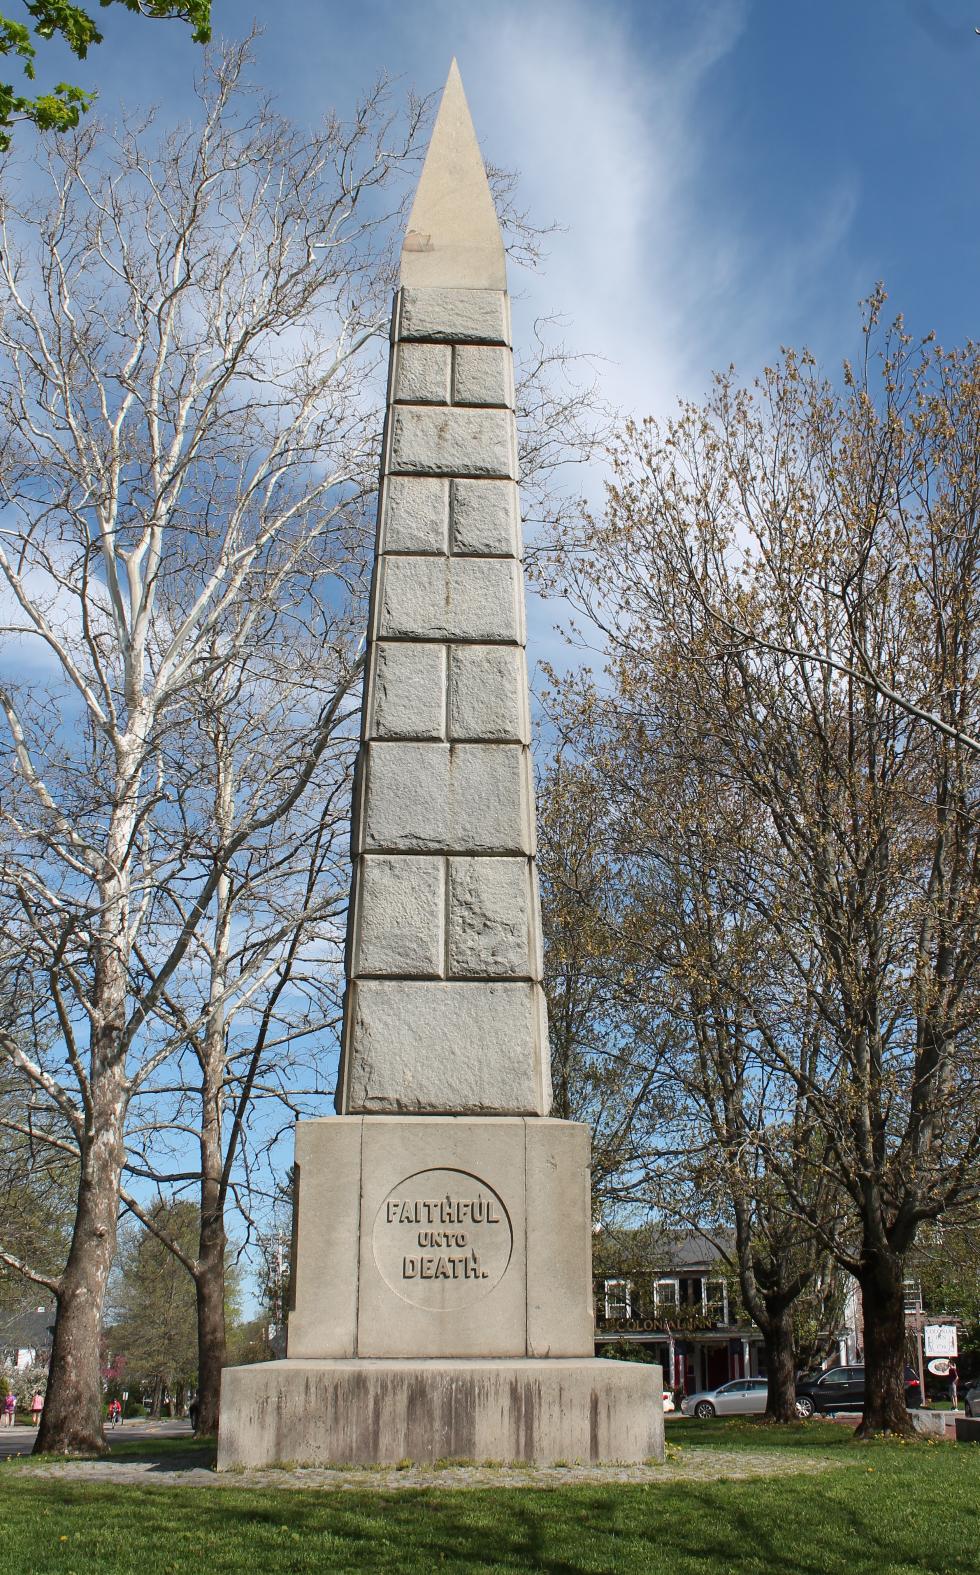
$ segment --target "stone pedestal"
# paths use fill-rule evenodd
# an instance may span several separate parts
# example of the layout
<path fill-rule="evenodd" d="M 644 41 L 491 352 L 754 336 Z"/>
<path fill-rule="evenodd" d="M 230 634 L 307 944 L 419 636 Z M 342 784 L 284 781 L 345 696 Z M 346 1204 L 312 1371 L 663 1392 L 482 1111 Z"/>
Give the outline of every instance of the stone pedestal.
<path fill-rule="evenodd" d="M 619 1462 L 634 1463 L 663 1458 L 662 1372 L 658 1366 L 593 1359 L 567 1360 L 347 1360 L 290 1360 L 225 1370 L 218 1469 L 283 1464 L 331 1466 L 467 1460 L 540 1464 Z"/>
<path fill-rule="evenodd" d="M 349 1117 L 303 1122 L 296 1128 L 297 1202 L 294 1254 L 293 1305 L 289 1321 L 289 1358 L 584 1357 L 593 1355 L 588 1129 L 578 1124 L 542 1118 Z"/>
<path fill-rule="evenodd" d="M 588 1128 L 542 1117 L 346 1117 L 302 1122 L 297 1128 L 293 1304 L 289 1319 L 288 1360 L 225 1371 L 218 1469 L 292 1462 L 340 1465 L 452 1459 L 505 1461 L 640 1461 L 664 1455 L 661 1368 L 593 1358 Z"/>

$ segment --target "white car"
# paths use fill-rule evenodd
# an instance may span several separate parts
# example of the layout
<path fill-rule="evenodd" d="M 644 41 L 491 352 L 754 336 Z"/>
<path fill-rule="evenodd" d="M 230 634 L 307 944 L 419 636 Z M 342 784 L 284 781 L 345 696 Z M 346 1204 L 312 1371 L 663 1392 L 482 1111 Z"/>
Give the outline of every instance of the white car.
<path fill-rule="evenodd" d="M 751 1378 L 731 1381 L 712 1390 L 701 1391 L 685 1397 L 680 1405 L 683 1414 L 704 1420 L 715 1416 L 757 1414 L 765 1411 L 768 1397 L 768 1381 L 764 1378 Z"/>

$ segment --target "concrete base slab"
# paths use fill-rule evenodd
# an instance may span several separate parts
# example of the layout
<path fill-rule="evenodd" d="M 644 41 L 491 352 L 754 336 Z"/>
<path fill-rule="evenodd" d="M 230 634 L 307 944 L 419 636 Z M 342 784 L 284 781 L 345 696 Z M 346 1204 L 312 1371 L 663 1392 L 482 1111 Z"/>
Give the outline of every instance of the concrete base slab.
<path fill-rule="evenodd" d="M 540 1464 L 663 1461 L 662 1372 L 660 1366 L 585 1358 L 558 1360 L 287 1360 L 226 1369 L 223 1375 L 218 1470 L 283 1464 L 360 1465 L 466 1460 Z"/>

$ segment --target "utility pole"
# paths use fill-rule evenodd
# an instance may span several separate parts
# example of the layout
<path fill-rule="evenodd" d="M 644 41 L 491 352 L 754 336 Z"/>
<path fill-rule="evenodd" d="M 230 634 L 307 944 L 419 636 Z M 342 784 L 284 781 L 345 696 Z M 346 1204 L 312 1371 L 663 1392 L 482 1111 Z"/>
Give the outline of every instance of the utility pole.
<path fill-rule="evenodd" d="M 920 1406 L 927 1403 L 923 1341 L 923 1329 L 924 1315 L 922 1302 L 921 1283 L 917 1281 L 906 1281 L 905 1307 L 907 1324 L 911 1319 L 915 1335 L 917 1365 L 920 1388 Z"/>

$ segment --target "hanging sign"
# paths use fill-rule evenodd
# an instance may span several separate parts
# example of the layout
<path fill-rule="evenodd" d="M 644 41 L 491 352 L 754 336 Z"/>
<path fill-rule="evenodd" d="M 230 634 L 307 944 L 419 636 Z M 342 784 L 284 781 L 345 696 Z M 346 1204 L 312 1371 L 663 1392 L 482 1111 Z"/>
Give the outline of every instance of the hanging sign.
<path fill-rule="evenodd" d="M 927 1358 L 935 1357 L 954 1358 L 958 1355 L 957 1332 L 957 1325 L 931 1325 L 927 1324 L 924 1329 L 925 1353 Z"/>
<path fill-rule="evenodd" d="M 948 1376 L 950 1367 L 950 1362 L 948 1358 L 934 1358 L 927 1363 L 928 1371 L 935 1376 L 944 1377 Z"/>

